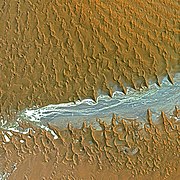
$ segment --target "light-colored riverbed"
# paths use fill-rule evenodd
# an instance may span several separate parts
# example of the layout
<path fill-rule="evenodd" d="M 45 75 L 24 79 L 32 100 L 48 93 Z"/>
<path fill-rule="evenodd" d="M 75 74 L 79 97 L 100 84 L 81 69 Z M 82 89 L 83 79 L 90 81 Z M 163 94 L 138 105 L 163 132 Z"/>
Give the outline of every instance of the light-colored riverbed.
<path fill-rule="evenodd" d="M 155 84 L 151 84 L 148 88 L 141 89 L 140 92 L 128 87 L 128 92 L 125 96 L 122 92 L 115 91 L 112 98 L 106 95 L 99 96 L 96 103 L 92 99 L 87 99 L 73 103 L 73 102 L 54 105 L 49 105 L 41 108 L 33 109 L 27 109 L 22 112 L 21 115 L 31 121 L 35 121 L 39 122 L 46 121 L 56 124 L 61 127 L 66 127 L 68 122 L 75 126 L 81 126 L 83 121 L 90 122 L 94 122 L 96 118 L 100 118 L 106 121 L 110 121 L 113 113 L 117 115 L 121 118 L 133 119 L 135 118 L 145 122 L 148 107 L 151 111 L 153 120 L 156 120 L 162 111 L 163 111 L 170 116 L 175 108 L 175 106 L 180 106 L 180 73 L 175 76 L 173 85 L 165 78 L 162 82 L 161 88 Z"/>

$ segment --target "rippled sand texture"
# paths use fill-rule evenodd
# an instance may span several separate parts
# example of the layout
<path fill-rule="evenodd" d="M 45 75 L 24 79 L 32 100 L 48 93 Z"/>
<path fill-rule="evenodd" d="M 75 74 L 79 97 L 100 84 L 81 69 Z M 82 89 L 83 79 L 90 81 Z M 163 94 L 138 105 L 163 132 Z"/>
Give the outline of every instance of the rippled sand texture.
<path fill-rule="evenodd" d="M 87 97 L 91 97 L 95 100 L 100 89 L 112 96 L 113 87 L 111 86 L 116 85 L 125 93 L 127 85 L 137 88 L 143 85 L 147 86 L 150 79 L 160 84 L 162 76 L 168 75 L 170 80 L 173 81 L 173 74 L 179 70 L 178 57 L 178 12 L 179 6 L 177 0 L 139 1 L 123 0 L 103 1 L 53 0 L 20 0 L 22 1 L 0 0 L 0 73 L 1 81 L 0 86 L 1 100 L 0 104 L 1 108 L 1 114 L 11 109 L 18 110 L 36 105 L 42 106 L 47 104 L 71 101 Z"/>
<path fill-rule="evenodd" d="M 135 120 L 128 121 L 119 119 L 119 117 L 113 116 L 111 124 L 107 124 L 100 120 L 99 123 L 101 130 L 95 130 L 92 126 L 88 126 L 84 123 L 81 128 L 76 129 L 69 125 L 65 130 L 59 130 L 56 126 L 49 125 L 49 128 L 53 130 L 57 135 L 55 139 L 49 132 L 31 124 L 23 123 L 19 123 L 23 131 L 30 129 L 25 133 L 18 133 L 11 130 L 4 130 L 0 131 L 0 142 L 3 142 L 2 147 L 0 149 L 3 155 L 0 161 L 4 168 L 0 172 L 6 172 L 6 176 L 13 180 L 16 179 L 50 179 L 54 180 L 65 179 L 63 180 L 81 179 L 88 180 L 92 179 L 99 180 L 128 180 L 132 179 L 145 180 L 161 180 L 159 179 L 179 180 L 180 176 L 176 171 L 180 171 L 179 162 L 180 164 L 180 122 L 175 119 L 180 116 L 180 112 L 176 109 L 172 118 L 167 118 L 165 114 L 162 112 L 158 123 L 153 124 L 150 110 L 147 114 L 147 122 L 143 125 Z"/>

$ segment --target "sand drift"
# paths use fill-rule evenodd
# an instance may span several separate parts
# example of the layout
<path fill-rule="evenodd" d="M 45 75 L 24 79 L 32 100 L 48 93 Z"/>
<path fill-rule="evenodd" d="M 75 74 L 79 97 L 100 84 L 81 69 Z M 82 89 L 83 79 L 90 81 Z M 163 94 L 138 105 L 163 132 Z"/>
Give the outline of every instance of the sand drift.
<path fill-rule="evenodd" d="M 147 88 L 143 88 L 139 91 L 129 88 L 127 94 L 125 95 L 121 92 L 115 91 L 112 98 L 106 95 L 100 95 L 95 103 L 92 99 L 85 99 L 81 101 L 60 104 L 54 105 L 49 105 L 41 108 L 31 109 L 27 109 L 21 112 L 20 116 L 30 121 L 39 122 L 49 122 L 56 125 L 60 127 L 67 127 L 67 124 L 70 123 L 74 126 L 77 127 L 81 126 L 83 121 L 85 121 L 88 123 L 93 123 L 95 126 L 95 119 L 99 118 L 105 121 L 110 121 L 113 114 L 115 114 L 121 118 L 130 119 L 138 119 L 142 121 L 146 120 L 147 109 L 150 109 L 152 113 L 152 118 L 155 122 L 160 115 L 160 111 L 164 111 L 167 115 L 171 116 L 175 107 L 180 105 L 180 72 L 174 78 L 174 84 L 170 83 L 167 78 L 164 78 L 160 87 L 156 84 L 152 84 Z"/>

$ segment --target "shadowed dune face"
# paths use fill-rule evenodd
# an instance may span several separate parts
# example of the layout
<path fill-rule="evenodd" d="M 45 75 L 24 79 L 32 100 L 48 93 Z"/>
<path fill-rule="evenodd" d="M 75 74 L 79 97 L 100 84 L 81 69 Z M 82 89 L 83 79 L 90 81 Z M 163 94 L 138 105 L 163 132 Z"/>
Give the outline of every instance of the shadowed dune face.
<path fill-rule="evenodd" d="M 175 77 L 180 71 L 178 48 L 179 41 L 178 0 L 147 0 L 142 1 L 122 0 L 103 1 L 97 0 L 20 0 L 16 1 L 6 0 L 0 0 L 0 119 L 0 179 L 7 179 L 96 179 L 118 179 L 153 179 L 179 179 L 180 165 L 179 161 L 180 147 L 179 137 L 180 133 L 179 115 L 179 79 L 176 80 L 177 84 L 164 86 L 157 90 L 149 88 L 151 83 L 155 83 L 160 86 L 163 78 L 167 76 L 168 82 L 174 83 Z M 69 116 L 74 124 L 66 126 L 68 121 L 62 121 L 61 114 L 52 124 L 50 117 L 60 114 L 56 108 L 42 110 L 45 120 L 38 122 L 29 122 L 28 117 L 16 116 L 16 112 L 20 112 L 26 108 L 35 106 L 34 114 L 30 114 L 34 119 L 40 110 L 37 107 L 43 107 L 49 104 L 56 104 L 90 98 L 96 101 L 100 94 L 107 94 L 112 98 L 113 92 L 117 90 L 125 94 L 121 100 L 112 100 L 112 107 L 108 106 L 109 101 L 104 100 L 106 104 L 100 103 L 93 107 L 81 109 L 71 107 L 66 109 L 62 105 L 62 114 L 76 112 L 78 118 L 80 113 L 87 115 L 96 112 L 92 119 L 93 123 L 97 119 L 98 129 L 79 120 L 80 127 L 75 128 L 76 122 L 75 116 Z M 161 105 L 171 112 L 173 105 L 177 105 L 172 114 L 161 112 L 161 116 L 156 116 L 157 121 L 153 121 L 152 112 L 146 108 L 152 108 L 160 113 L 161 109 L 158 107 Z M 101 118 L 101 110 L 105 108 L 103 112 L 119 113 L 120 117 L 114 115 L 112 119 L 108 116 L 107 121 Z M 127 95 L 127 87 L 132 87 L 137 94 Z M 137 93 L 145 87 L 147 87 L 147 93 Z M 125 99 L 127 103 L 115 103 Z M 124 117 L 131 115 L 131 121 Z M 142 113 L 147 111 L 147 117 Z M 164 92 L 166 86 L 168 92 Z M 138 113 L 139 119 L 135 118 Z M 66 123 L 62 127 L 62 122 Z M 152 92 L 152 96 L 148 94 Z"/>

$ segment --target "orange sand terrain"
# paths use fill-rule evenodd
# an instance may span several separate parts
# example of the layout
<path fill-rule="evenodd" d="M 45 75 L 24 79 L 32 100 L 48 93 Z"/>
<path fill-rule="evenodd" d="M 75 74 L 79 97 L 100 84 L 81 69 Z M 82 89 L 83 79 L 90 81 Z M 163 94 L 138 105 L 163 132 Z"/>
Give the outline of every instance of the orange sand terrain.
<path fill-rule="evenodd" d="M 92 179 L 113 180 L 128 180 L 132 179 L 145 180 L 158 180 L 160 179 L 179 180 L 180 176 L 180 122 L 175 119 L 180 116 L 180 111 L 176 109 L 172 118 L 168 119 L 164 113 L 162 112 L 157 123 L 153 124 L 151 117 L 151 113 L 148 109 L 147 116 L 147 122 L 143 125 L 135 120 L 128 121 L 122 120 L 114 115 L 111 124 L 107 124 L 100 120 L 98 121 L 102 130 L 95 130 L 91 125 L 87 126 L 85 122 L 80 129 L 76 129 L 69 125 L 66 129 L 60 130 L 56 126 L 48 125 L 57 134 L 58 138 L 54 139 L 50 133 L 35 126 L 23 122 L 19 124 L 24 130 L 30 128 L 26 134 L 11 131 L 2 130 L 0 136 L 0 142 L 2 143 L 1 152 L 1 166 L 3 167 L 1 171 L 6 171 L 8 179 L 50 179 L 54 180 L 65 179 L 79 179 L 88 180 Z M 9 138 L 8 143 L 4 136 L 5 135 Z"/>
<path fill-rule="evenodd" d="M 143 85 L 148 86 L 149 80 L 152 80 L 160 84 L 163 76 L 168 75 L 170 80 L 173 81 L 173 74 L 180 70 L 178 49 L 179 37 L 178 38 L 179 28 L 178 13 L 179 5 L 177 0 L 164 0 L 152 1 L 154 0 L 134 1 L 129 0 L 95 1 L 87 0 L 83 1 L 73 0 L 69 1 L 65 0 L 22 0 L 20 1 L 0 0 L 0 71 L 1 82 L 0 86 L 1 100 L 1 113 L 6 113 L 11 110 L 19 110 L 36 105 L 43 106 L 49 104 L 71 101 L 88 97 L 96 99 L 99 89 L 111 95 L 115 84 L 125 93 L 127 85 L 137 88 Z"/>
<path fill-rule="evenodd" d="M 17 120 L 16 113 L 28 107 L 42 107 L 49 104 L 57 104 L 89 98 L 96 100 L 100 92 L 107 94 L 111 97 L 116 87 L 126 95 L 127 87 L 131 87 L 138 91 L 143 86 L 149 87 L 150 82 L 156 82 L 160 87 L 162 79 L 166 76 L 173 85 L 173 76 L 180 71 L 179 54 L 179 12 L 180 6 L 177 0 L 134 0 L 83 0 L 0 0 L 0 120 L 10 123 Z M 111 125 L 99 120 L 102 130 L 95 129 L 90 125 L 83 124 L 81 129 L 74 128 L 70 125 L 65 129 L 61 129 L 50 124 L 48 125 L 58 136 L 57 140 L 47 131 L 25 120 L 17 122 L 27 133 L 16 132 L 12 130 L 0 128 L 0 178 L 9 179 L 15 180 L 62 179 L 91 179 L 104 180 L 108 179 L 117 180 L 135 179 L 139 180 L 180 179 L 180 136 L 179 111 L 176 107 L 173 116 L 169 117 L 163 111 L 156 124 L 152 121 L 150 112 L 148 109 L 147 122 L 143 125 L 135 119 L 130 121 L 114 116 Z"/>

